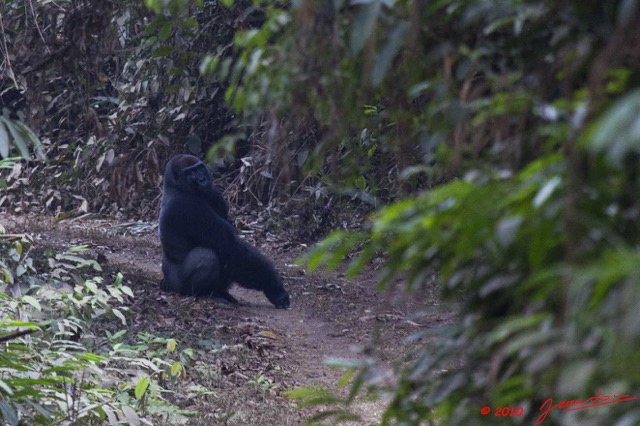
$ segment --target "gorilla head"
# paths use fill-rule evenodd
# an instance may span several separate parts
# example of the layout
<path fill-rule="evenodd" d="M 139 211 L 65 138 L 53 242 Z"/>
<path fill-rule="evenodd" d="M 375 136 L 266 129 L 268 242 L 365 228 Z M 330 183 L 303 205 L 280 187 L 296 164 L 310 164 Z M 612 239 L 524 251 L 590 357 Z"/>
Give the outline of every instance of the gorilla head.
<path fill-rule="evenodd" d="M 229 222 L 228 211 L 228 205 L 221 192 L 213 186 L 208 169 L 203 162 L 196 157 L 191 155 L 182 154 L 174 157 L 167 163 L 164 176 L 164 189 L 162 206 L 165 206 L 165 201 L 171 197 L 166 197 L 167 191 L 172 192 L 176 191 L 186 193 L 190 193 L 200 197 L 208 203 L 214 210 L 216 214 L 225 220 Z"/>
<path fill-rule="evenodd" d="M 239 303 L 228 291 L 234 282 L 246 288 L 263 291 L 271 303 L 278 308 L 288 308 L 290 304 L 288 293 L 284 288 L 280 277 L 270 261 L 252 246 L 237 237 L 236 232 L 228 217 L 228 206 L 221 193 L 213 187 L 208 170 L 200 160 L 190 155 L 178 155 L 168 162 L 165 170 L 163 195 L 159 223 L 163 254 L 163 289 L 187 295 L 209 296 L 221 301 Z"/>

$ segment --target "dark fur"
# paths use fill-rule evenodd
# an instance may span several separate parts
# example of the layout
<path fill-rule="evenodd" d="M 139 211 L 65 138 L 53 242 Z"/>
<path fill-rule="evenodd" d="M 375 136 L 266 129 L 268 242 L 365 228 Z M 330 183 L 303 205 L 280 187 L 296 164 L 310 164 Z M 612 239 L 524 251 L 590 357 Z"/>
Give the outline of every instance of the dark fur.
<path fill-rule="evenodd" d="M 272 304 L 278 308 L 289 308 L 289 296 L 284 288 L 280 277 L 270 261 L 250 245 L 236 236 L 236 232 L 228 217 L 228 206 L 221 193 L 213 187 L 208 170 L 204 164 L 192 155 L 178 155 L 168 162 L 165 170 L 163 196 L 159 222 L 163 254 L 163 268 L 164 280 L 160 288 L 186 295 L 210 296 L 224 302 L 239 303 L 228 291 L 234 282 L 246 288 L 263 291 Z"/>

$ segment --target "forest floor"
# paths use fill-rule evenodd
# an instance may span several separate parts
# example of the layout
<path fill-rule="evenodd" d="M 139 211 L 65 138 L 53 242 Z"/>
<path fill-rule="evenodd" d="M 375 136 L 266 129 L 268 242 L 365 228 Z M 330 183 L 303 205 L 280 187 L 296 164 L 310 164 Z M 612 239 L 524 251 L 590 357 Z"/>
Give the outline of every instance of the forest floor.
<path fill-rule="evenodd" d="M 295 260 L 306 251 L 306 245 L 294 242 L 290 235 L 254 234 L 242 232 L 243 236 L 274 261 L 291 296 L 291 309 L 276 310 L 261 293 L 234 287 L 231 292 L 244 303 L 240 306 L 223 305 L 208 299 L 197 299 L 159 291 L 158 284 L 161 279 L 161 246 L 154 226 L 84 218 L 57 222 L 48 217 L 28 218 L 0 214 L 0 221 L 9 233 L 27 233 L 34 238 L 35 244 L 61 251 L 74 245 L 87 244 L 90 248 L 89 256 L 97 259 L 104 269 L 102 275 L 108 283 L 120 271 L 136 296 L 128 302 L 127 327 L 130 338 L 143 333 L 178 340 L 178 351 L 192 348 L 196 354 L 192 365 L 186 365 L 186 375 L 180 382 L 167 385 L 175 392 L 167 398 L 179 407 L 197 413 L 183 420 L 189 425 L 301 425 L 312 415 L 324 409 L 319 407 L 301 409 L 285 395 L 286 391 L 304 386 L 324 387 L 344 396 L 349 389 L 336 386 L 344 371 L 324 364 L 327 359 L 363 360 L 371 357 L 378 360 L 378 378 L 383 384 L 394 381 L 394 368 L 405 363 L 411 349 L 405 337 L 450 323 L 453 316 L 445 309 L 437 309 L 427 315 L 417 316 L 421 309 L 438 305 L 437 292 L 432 288 L 410 296 L 404 295 L 402 282 L 397 281 L 394 288 L 378 292 L 376 288 L 376 264 L 371 265 L 360 277 L 349 281 L 339 272 L 320 271 L 308 275 L 302 266 L 295 266 Z M 368 425 L 378 423 L 388 401 L 383 397 L 376 400 L 360 398 L 350 408 L 361 417 L 347 425 Z M 123 327 L 115 320 L 103 327 L 114 332 Z M 418 341 L 412 345 L 426 345 L 432 337 Z"/>

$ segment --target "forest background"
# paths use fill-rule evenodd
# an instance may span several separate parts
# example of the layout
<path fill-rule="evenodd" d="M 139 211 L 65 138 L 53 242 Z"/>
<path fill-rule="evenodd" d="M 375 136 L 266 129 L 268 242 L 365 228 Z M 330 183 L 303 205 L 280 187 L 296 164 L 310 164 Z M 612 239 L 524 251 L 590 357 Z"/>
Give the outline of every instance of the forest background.
<path fill-rule="evenodd" d="M 456 306 L 457 325 L 438 330 L 439 340 L 415 353 L 395 382 L 383 420 L 394 424 L 493 424 L 494 419 L 477 415 L 482 404 L 500 407 L 525 407 L 530 420 L 545 400 L 589 398 L 602 389 L 610 395 L 635 394 L 640 383 L 640 316 L 639 191 L 640 113 L 640 1 L 612 1 L 336 0 L 252 1 L 124 0 L 5 0 L 1 6 L 0 101 L 1 208 L 20 213 L 48 211 L 60 218 L 94 212 L 135 219 L 156 218 L 163 163 L 175 153 L 187 151 L 208 158 L 232 205 L 264 210 L 283 226 L 295 228 L 299 241 L 320 243 L 305 256 L 308 267 L 337 267 L 350 258 L 346 273 L 354 277 L 381 253 L 380 286 L 401 275 L 409 292 L 436 281 L 440 297 Z M 640 406 L 630 403 L 573 413 L 550 413 L 550 420 L 558 424 L 638 424 Z M 23 252 L 14 240 L 1 260 L 7 284 L 21 275 L 10 265 Z M 354 391 L 367 389 L 367 364 L 355 369 Z M 21 411 L 7 401 L 1 408 L 5 419 Z M 334 401 L 309 391 L 305 403 Z"/>

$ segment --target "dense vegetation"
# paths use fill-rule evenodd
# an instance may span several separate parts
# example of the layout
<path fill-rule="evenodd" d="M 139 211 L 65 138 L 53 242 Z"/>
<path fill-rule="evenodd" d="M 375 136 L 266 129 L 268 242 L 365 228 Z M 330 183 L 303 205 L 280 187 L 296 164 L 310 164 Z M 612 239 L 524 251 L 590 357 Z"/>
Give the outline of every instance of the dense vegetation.
<path fill-rule="evenodd" d="M 3 347 L 0 363 L 2 374 L 0 381 L 0 416 L 6 425 L 39 424 L 141 424 L 150 413 L 175 422 L 184 412 L 166 401 L 157 382 L 173 381 L 183 373 L 181 354 L 176 351 L 176 340 L 150 336 L 135 336 L 133 344 L 125 341 L 128 327 L 124 312 L 114 306 L 122 303 L 124 299 L 133 296 L 131 289 L 122 283 L 123 276 L 118 273 L 114 283 L 103 283 L 102 269 L 98 263 L 82 256 L 87 247 L 75 246 L 64 252 L 35 252 L 27 235 L 8 235 L 0 224 L 0 269 L 2 273 L 0 337 Z M 93 324 L 105 318 L 116 318 L 120 328 L 99 336 L 92 333 Z"/>
<path fill-rule="evenodd" d="M 380 283 L 402 275 L 410 292 L 437 278 L 441 296 L 459 311 L 459 326 L 441 330 L 438 342 L 417 353 L 390 391 L 395 395 L 384 417 L 388 423 L 495 424 L 496 418 L 479 414 L 482 407 L 525 407 L 523 417 L 535 420 L 544 401 L 585 399 L 598 394 L 632 394 L 640 383 L 635 361 L 640 358 L 640 331 L 638 255 L 640 104 L 640 4 L 636 1 L 481 1 L 477 0 L 397 1 L 191 2 L 184 0 L 146 0 L 153 14 L 136 1 L 105 2 L 101 0 L 5 2 L 2 7 L 3 65 L 0 155 L 8 157 L 10 145 L 26 156 L 28 140 L 50 163 L 16 163 L 0 182 L 5 191 L 0 202 L 17 209 L 45 206 L 59 213 L 120 210 L 137 217 L 154 211 L 160 165 L 172 153 L 186 149 L 196 153 L 210 152 L 238 202 L 272 205 L 283 200 L 309 212 L 321 232 L 336 222 L 325 219 L 335 202 L 347 199 L 379 208 L 365 227 L 334 232 L 306 257 L 311 266 L 336 266 L 355 252 L 348 272 L 355 276 L 375 255 L 385 254 Z M 548 416 L 548 423 L 635 424 L 640 417 L 637 403 L 622 403 L 569 413 L 557 409 Z M 336 399 L 313 391 L 297 393 L 309 403 Z M 368 385 L 370 362 L 356 376 L 355 389 Z M 40 136 L 41 144 L 21 123 L 25 123 Z M 46 178 L 48 185 L 28 187 Z M 523 422 L 522 416 L 499 420 Z"/>

